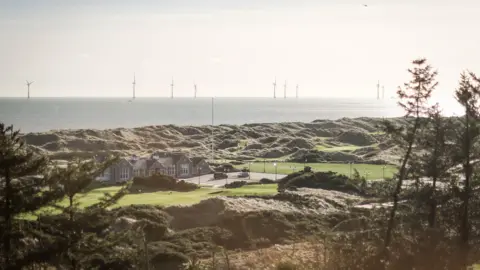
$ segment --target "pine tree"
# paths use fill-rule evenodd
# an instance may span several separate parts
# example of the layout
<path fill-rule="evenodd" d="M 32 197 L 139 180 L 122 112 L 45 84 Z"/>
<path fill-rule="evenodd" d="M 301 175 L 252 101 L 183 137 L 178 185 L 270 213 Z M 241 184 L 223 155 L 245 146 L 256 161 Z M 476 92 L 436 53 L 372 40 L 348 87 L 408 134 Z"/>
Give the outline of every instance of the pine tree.
<path fill-rule="evenodd" d="M 21 248 L 20 243 L 20 238 L 24 238 L 28 236 L 28 228 L 23 228 L 20 231 L 20 225 L 24 222 L 19 218 L 27 214 L 30 214 L 61 199 L 63 194 L 56 189 L 47 189 L 50 185 L 49 180 L 45 175 L 47 169 L 48 161 L 45 157 L 36 155 L 27 148 L 18 130 L 14 130 L 13 126 L 6 126 L 0 122 L 0 223 L 1 239 L 0 248 L 2 252 L 0 263 L 6 269 L 18 269 L 22 266 L 17 263 L 21 254 L 23 258 L 28 257 L 28 251 Z"/>
<path fill-rule="evenodd" d="M 128 186 L 122 187 L 119 191 L 112 195 L 107 193 L 96 203 L 87 207 L 82 207 L 79 200 L 87 190 L 97 176 L 118 159 L 108 159 L 107 161 L 100 163 L 93 161 L 76 160 L 68 164 L 66 168 L 57 168 L 52 177 L 57 184 L 62 186 L 66 197 L 67 205 L 61 204 L 54 205 L 63 213 L 56 220 L 56 234 L 57 240 L 56 245 L 63 246 L 60 256 L 60 265 L 65 265 L 70 269 L 83 269 L 89 265 L 86 262 L 89 258 L 100 250 L 104 250 L 115 245 L 116 241 L 105 236 L 99 237 L 93 227 L 95 227 L 94 223 L 99 222 L 103 224 L 111 224 L 113 220 L 107 220 L 99 221 L 105 211 L 109 207 L 113 205 L 127 193 Z M 110 218 L 110 215 L 103 215 L 105 219 Z"/>
<path fill-rule="evenodd" d="M 451 156 L 453 147 L 449 140 L 454 128 L 451 120 L 442 116 L 440 107 L 437 103 L 429 109 L 427 115 L 428 118 L 423 131 L 418 138 L 418 151 L 414 158 L 418 163 L 420 177 L 425 177 L 431 180 L 431 186 L 427 195 L 428 215 L 428 226 L 433 229 L 436 225 L 436 218 L 438 202 L 436 196 L 438 182 L 445 182 L 450 176 L 450 170 L 454 164 Z"/>
<path fill-rule="evenodd" d="M 471 228 L 469 219 L 470 213 L 470 201 L 472 197 L 472 186 L 473 169 L 472 162 L 479 158 L 478 153 L 474 148 L 480 137 L 480 127 L 477 122 L 480 118 L 479 111 L 480 81 L 474 73 L 468 72 L 462 72 L 459 86 L 455 93 L 456 100 L 462 105 L 464 111 L 464 115 L 461 120 L 461 128 L 457 134 L 457 148 L 455 152 L 455 161 L 462 165 L 462 172 L 464 179 L 463 191 L 460 194 L 461 205 L 459 230 L 461 245 L 460 253 L 462 254 L 464 263 L 467 264 L 467 258 L 469 251 L 470 232 Z"/>
<path fill-rule="evenodd" d="M 399 196 L 402 190 L 403 182 L 406 178 L 408 174 L 408 163 L 411 157 L 414 148 L 418 133 L 422 123 L 422 118 L 427 114 L 428 110 L 427 103 L 433 91 L 438 84 L 436 81 L 437 72 L 433 70 L 431 66 L 427 64 L 427 59 L 419 59 L 413 61 L 414 68 L 408 70 L 412 77 L 411 81 L 405 83 L 403 88 L 398 89 L 397 94 L 400 100 L 398 104 L 405 110 L 405 118 L 407 123 L 404 128 L 398 128 L 387 122 L 385 124 L 385 132 L 405 151 L 401 160 L 401 163 L 397 177 L 397 185 L 392 195 L 393 201 L 393 205 L 390 211 L 386 233 L 384 240 L 384 252 L 387 256 L 387 250 L 390 245 L 395 224 L 396 213 L 398 208 Z"/>

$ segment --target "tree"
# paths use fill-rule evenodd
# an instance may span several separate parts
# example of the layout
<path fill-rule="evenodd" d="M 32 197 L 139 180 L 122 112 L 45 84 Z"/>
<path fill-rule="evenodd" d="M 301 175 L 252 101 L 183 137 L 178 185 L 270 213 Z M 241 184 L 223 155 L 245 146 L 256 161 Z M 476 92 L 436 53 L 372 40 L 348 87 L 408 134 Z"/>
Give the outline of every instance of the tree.
<path fill-rule="evenodd" d="M 479 112 L 480 80 L 473 72 L 462 72 L 459 86 L 455 93 L 456 100 L 462 105 L 464 111 L 464 115 L 461 119 L 461 128 L 457 134 L 457 147 L 454 158 L 456 162 L 462 165 L 462 172 L 464 179 L 463 189 L 460 195 L 461 205 L 459 230 L 461 245 L 461 254 L 468 257 L 469 249 L 470 231 L 471 231 L 469 219 L 470 213 L 471 188 L 473 171 L 472 161 L 479 157 L 477 152 L 474 148 L 480 137 L 480 128 L 478 124 L 479 116 Z M 463 262 L 467 263 L 466 257 Z"/>
<path fill-rule="evenodd" d="M 450 170 L 454 164 L 451 157 L 452 153 L 452 145 L 449 141 L 450 135 L 454 131 L 452 120 L 445 118 L 441 115 L 441 109 L 437 103 L 428 110 L 427 117 L 428 117 L 422 133 L 418 138 L 419 151 L 414 158 L 419 165 L 419 173 L 420 177 L 426 177 L 431 180 L 431 185 L 427 200 L 429 205 L 428 224 L 429 228 L 434 228 L 436 224 L 437 202 L 436 194 L 438 180 L 443 182 L 450 177 Z"/>
<path fill-rule="evenodd" d="M 118 160 L 115 158 L 110 158 L 100 163 L 93 160 L 75 160 L 71 162 L 64 168 L 56 168 L 52 175 L 52 179 L 57 185 L 62 186 L 68 205 L 58 204 L 54 206 L 63 213 L 56 217 L 56 222 L 52 225 L 56 227 L 56 235 L 57 240 L 55 244 L 63 247 L 59 254 L 60 260 L 59 265 L 66 265 L 71 269 L 83 269 L 90 256 L 102 250 L 115 246 L 116 240 L 106 234 L 99 238 L 99 233 L 106 229 L 105 225 L 113 224 L 111 220 L 98 220 L 103 218 L 108 219 L 111 215 L 102 215 L 108 207 L 112 206 L 127 193 L 127 186 L 124 186 L 114 194 L 105 193 L 103 197 L 97 202 L 87 207 L 83 208 L 80 204 L 79 199 L 92 183 L 96 177 Z"/>
<path fill-rule="evenodd" d="M 398 103 L 405 111 L 405 117 L 407 124 L 402 128 L 398 128 L 387 122 L 385 124 L 385 131 L 404 151 L 397 177 L 397 185 L 392 195 L 393 199 L 393 205 L 390 211 L 384 242 L 384 247 L 385 255 L 391 242 L 392 234 L 395 224 L 395 218 L 398 207 L 399 197 L 402 189 L 403 183 L 407 175 L 408 163 L 412 153 L 417 136 L 417 133 L 421 127 L 422 118 L 427 112 L 427 103 L 433 91 L 438 84 L 436 80 L 437 71 L 432 70 L 432 66 L 428 65 L 426 59 L 418 59 L 413 61 L 414 68 L 407 70 L 413 78 L 407 83 L 405 83 L 403 88 L 398 89 L 397 94 L 400 100 Z"/>
<path fill-rule="evenodd" d="M 23 258 L 28 258 L 27 251 L 21 248 L 20 243 L 20 238 L 28 237 L 29 227 L 20 229 L 22 221 L 17 218 L 32 213 L 61 199 L 63 194 L 56 189 L 48 189 L 51 180 L 44 176 L 47 169 L 48 161 L 46 158 L 35 154 L 27 148 L 18 130 L 14 130 L 13 126 L 6 126 L 0 122 L 0 218 L 1 244 L 2 256 L 0 262 L 6 269 L 19 269 L 23 265 L 19 265 L 18 258 L 21 252 Z"/>

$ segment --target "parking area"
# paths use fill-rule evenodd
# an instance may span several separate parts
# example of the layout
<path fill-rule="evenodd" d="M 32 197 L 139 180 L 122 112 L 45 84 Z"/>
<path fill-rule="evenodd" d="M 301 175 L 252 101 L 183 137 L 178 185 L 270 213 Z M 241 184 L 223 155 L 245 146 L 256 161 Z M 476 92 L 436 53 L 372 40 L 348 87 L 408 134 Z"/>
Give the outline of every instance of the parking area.
<path fill-rule="evenodd" d="M 251 172 L 249 177 L 243 178 L 239 178 L 237 173 L 227 173 L 228 177 L 227 179 L 214 180 L 213 174 L 203 175 L 198 177 L 194 177 L 186 179 L 181 179 L 189 182 L 206 186 L 220 186 L 234 181 L 238 181 L 257 182 L 263 178 L 267 178 L 272 180 L 284 178 L 287 175 L 281 174 L 276 174 L 278 175 L 266 173 L 255 173 Z"/>

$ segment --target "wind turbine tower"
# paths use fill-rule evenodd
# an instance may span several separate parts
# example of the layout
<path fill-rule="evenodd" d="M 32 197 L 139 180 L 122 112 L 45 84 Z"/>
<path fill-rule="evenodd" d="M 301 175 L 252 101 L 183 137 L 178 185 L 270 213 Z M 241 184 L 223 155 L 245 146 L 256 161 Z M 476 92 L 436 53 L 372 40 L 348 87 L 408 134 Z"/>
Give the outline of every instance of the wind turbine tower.
<path fill-rule="evenodd" d="M 273 84 L 273 94 L 274 100 L 276 97 L 276 85 L 277 85 L 276 81 L 276 77 L 275 76 L 275 80 Z"/>
<path fill-rule="evenodd" d="M 383 85 L 382 87 L 382 99 L 384 99 L 385 95 L 385 89 Z"/>
<path fill-rule="evenodd" d="M 299 86 L 297 83 L 296 88 L 296 97 L 298 100 L 299 94 L 298 96 L 299 92 Z"/>
<path fill-rule="evenodd" d="M 287 87 L 287 81 L 285 81 L 284 88 L 284 99 L 286 99 Z"/>
<path fill-rule="evenodd" d="M 380 85 L 378 80 L 377 87 L 377 100 L 381 99 L 380 98 Z"/>
<path fill-rule="evenodd" d="M 134 74 L 134 79 L 132 83 L 133 91 L 133 97 L 131 98 L 135 99 L 136 98 L 135 94 L 136 86 L 136 81 L 135 72 Z"/>
<path fill-rule="evenodd" d="M 33 80 L 32 82 L 29 82 L 27 79 L 26 83 L 27 87 L 27 99 L 30 99 L 30 85 L 33 84 Z"/>
<path fill-rule="evenodd" d="M 194 83 L 194 98 L 198 97 L 197 96 L 197 85 L 198 84 Z"/>
<path fill-rule="evenodd" d="M 170 87 L 171 85 L 171 99 L 173 99 L 174 95 L 174 81 L 172 76 L 172 81 Z"/>

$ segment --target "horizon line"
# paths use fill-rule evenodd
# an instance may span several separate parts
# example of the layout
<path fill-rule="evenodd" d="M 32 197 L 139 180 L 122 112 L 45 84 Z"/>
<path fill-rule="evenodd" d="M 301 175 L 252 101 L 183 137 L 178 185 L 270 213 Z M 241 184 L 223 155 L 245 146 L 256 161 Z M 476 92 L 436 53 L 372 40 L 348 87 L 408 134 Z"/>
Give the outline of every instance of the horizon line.
<path fill-rule="evenodd" d="M 35 97 L 30 97 L 30 99 L 46 99 L 50 98 L 55 99 L 83 99 L 127 99 L 131 100 L 133 96 L 37 96 Z M 198 97 L 190 96 L 177 96 L 172 99 L 200 99 L 223 98 L 237 98 L 242 99 L 251 98 L 276 99 L 270 96 L 196 96 Z M 354 96 L 355 97 L 339 96 L 304 96 L 300 97 L 292 96 L 287 96 L 287 99 L 305 99 L 318 98 L 341 99 L 348 99 L 352 98 L 357 99 L 373 99 L 378 100 L 374 97 Z M 136 96 L 135 99 L 149 99 L 147 98 L 156 99 L 171 99 L 171 96 Z M 0 99 L 27 99 L 26 97 L 22 96 L 0 96 Z M 386 98 L 383 100 L 395 99 L 391 97 L 392 98 Z"/>

